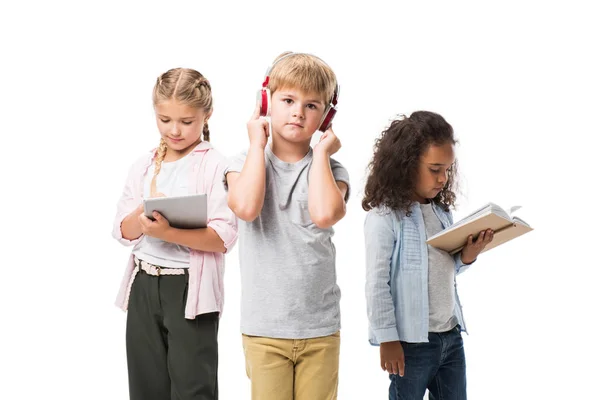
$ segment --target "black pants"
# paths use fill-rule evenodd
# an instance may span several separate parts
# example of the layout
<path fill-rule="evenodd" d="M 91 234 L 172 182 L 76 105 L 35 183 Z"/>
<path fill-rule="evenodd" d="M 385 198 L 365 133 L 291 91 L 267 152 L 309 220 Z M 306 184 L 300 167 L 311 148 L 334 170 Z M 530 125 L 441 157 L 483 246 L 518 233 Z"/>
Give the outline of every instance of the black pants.
<path fill-rule="evenodd" d="M 217 370 L 218 364 L 218 347 L 217 343 L 218 321 L 218 312 L 200 315 L 193 320 L 185 319 L 184 314 L 188 285 L 188 275 L 175 275 L 151 276 L 140 270 L 135 279 L 131 291 L 128 308 L 126 337 L 130 400 L 218 400 Z"/>

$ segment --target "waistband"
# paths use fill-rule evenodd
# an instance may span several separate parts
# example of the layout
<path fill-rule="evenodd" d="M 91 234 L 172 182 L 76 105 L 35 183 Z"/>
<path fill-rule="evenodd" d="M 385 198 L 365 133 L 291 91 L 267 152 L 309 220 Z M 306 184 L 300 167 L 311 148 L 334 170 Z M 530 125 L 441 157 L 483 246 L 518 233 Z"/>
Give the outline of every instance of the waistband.
<path fill-rule="evenodd" d="M 146 261 L 138 259 L 137 257 L 134 257 L 134 261 L 137 268 L 145 272 L 150 275 L 156 276 L 167 275 L 186 275 L 186 269 L 176 268 L 166 268 L 152 264 L 146 262 Z"/>

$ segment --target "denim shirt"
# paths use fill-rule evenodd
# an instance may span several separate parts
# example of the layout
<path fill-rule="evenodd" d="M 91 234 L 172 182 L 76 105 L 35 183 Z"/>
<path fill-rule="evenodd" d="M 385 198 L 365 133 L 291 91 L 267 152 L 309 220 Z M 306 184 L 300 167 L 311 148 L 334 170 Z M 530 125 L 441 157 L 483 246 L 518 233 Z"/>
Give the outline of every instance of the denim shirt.
<path fill-rule="evenodd" d="M 369 340 L 372 345 L 398 340 L 415 343 L 420 342 L 428 342 L 429 320 L 428 271 L 428 249 L 425 225 L 421 209 L 417 202 L 411 206 L 410 216 L 384 208 L 376 208 L 369 211 L 365 220 L 364 229 L 366 252 L 366 294 L 369 325 Z M 455 255 L 455 308 L 454 313 L 462 330 L 467 332 L 456 287 L 456 275 L 466 270 L 471 265 L 466 265 L 461 261 L 460 252 Z M 433 210 L 441 222 L 444 229 L 453 224 L 451 213 L 444 211 L 439 205 L 434 205 Z"/>

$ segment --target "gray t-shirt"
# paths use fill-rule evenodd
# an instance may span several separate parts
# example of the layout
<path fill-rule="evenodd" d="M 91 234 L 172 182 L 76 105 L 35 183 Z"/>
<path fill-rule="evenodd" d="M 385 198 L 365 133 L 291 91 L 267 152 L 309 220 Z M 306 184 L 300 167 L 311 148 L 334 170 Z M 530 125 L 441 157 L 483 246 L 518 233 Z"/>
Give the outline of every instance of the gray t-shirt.
<path fill-rule="evenodd" d="M 319 229 L 311 220 L 308 209 L 308 181 L 313 153 L 311 148 L 303 159 L 295 163 L 288 163 L 278 159 L 267 144 L 265 151 L 266 173 L 266 191 L 263 208 L 260 215 L 250 223 L 239 220 L 239 247 L 241 274 L 241 330 L 243 334 L 263 337 L 300 339 L 327 336 L 340 330 L 340 290 L 336 282 L 335 259 L 335 248 L 331 239 L 334 233 L 334 229 Z M 338 162 L 330 158 L 330 164 L 335 180 L 344 182 L 350 188 L 348 171 Z M 230 159 L 225 174 L 229 172 L 241 172 L 247 153 L 245 152 Z"/>
<path fill-rule="evenodd" d="M 454 314 L 455 308 L 455 291 L 454 287 L 455 271 L 455 263 L 453 257 L 447 252 L 428 245 L 428 282 L 429 304 L 429 332 L 445 332 L 455 327 L 458 322 Z M 420 204 L 428 238 L 440 232 L 443 228 L 442 223 L 436 215 L 431 204 Z"/>

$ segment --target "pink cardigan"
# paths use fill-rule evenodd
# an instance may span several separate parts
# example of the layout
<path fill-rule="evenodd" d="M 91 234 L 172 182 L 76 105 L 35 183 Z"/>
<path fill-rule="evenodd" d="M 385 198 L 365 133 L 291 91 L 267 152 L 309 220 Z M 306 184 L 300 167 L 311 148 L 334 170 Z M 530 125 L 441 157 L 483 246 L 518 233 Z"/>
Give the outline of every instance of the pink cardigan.
<path fill-rule="evenodd" d="M 223 183 L 223 174 L 225 167 L 225 158 L 213 148 L 209 142 L 202 141 L 189 155 L 195 159 L 189 175 L 189 194 L 206 193 L 208 202 L 208 227 L 213 228 L 223 241 L 228 253 L 237 240 L 237 219 L 227 205 L 227 197 Z M 198 315 L 211 312 L 222 312 L 224 293 L 223 283 L 224 273 L 224 254 L 191 250 L 190 259 L 187 303 L 185 309 L 185 318 L 193 319 Z M 155 152 L 153 151 L 140 159 L 131 167 L 123 193 L 118 203 L 112 234 L 122 244 L 128 246 L 135 245 L 142 237 L 131 241 L 122 237 L 121 221 L 142 202 L 144 177 L 153 161 Z M 127 310 L 130 289 L 135 277 L 133 253 L 129 258 L 116 303 L 123 311 Z"/>

